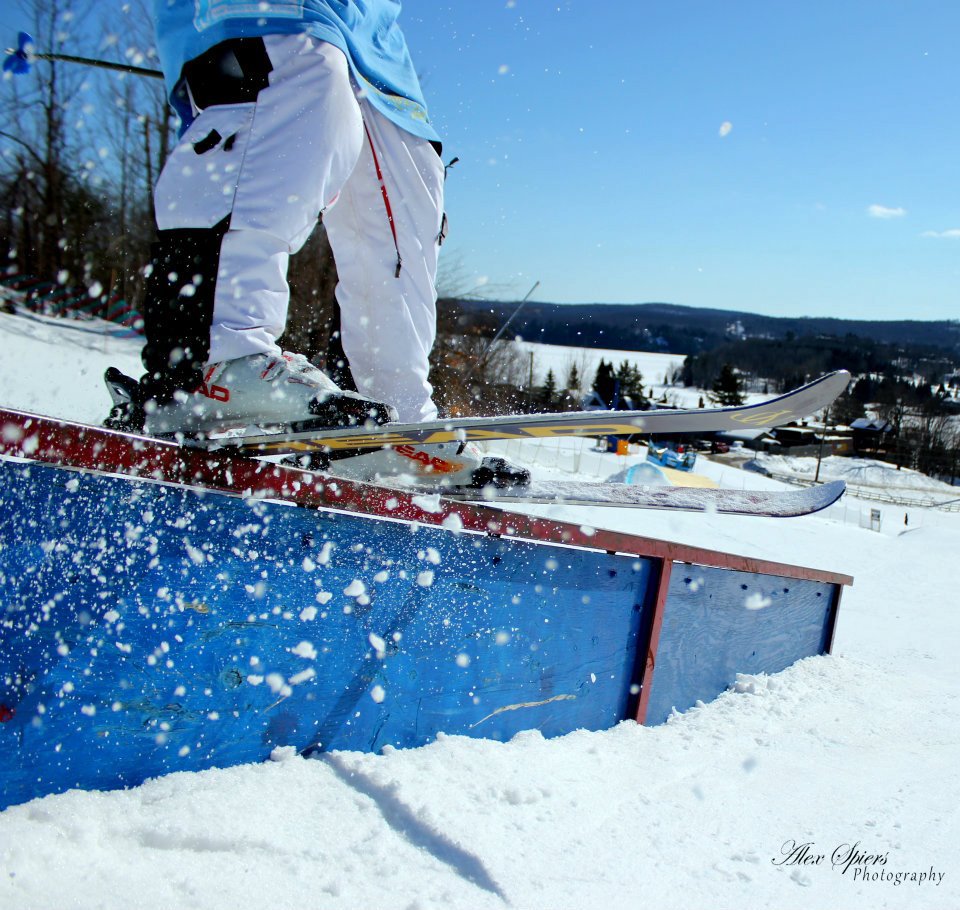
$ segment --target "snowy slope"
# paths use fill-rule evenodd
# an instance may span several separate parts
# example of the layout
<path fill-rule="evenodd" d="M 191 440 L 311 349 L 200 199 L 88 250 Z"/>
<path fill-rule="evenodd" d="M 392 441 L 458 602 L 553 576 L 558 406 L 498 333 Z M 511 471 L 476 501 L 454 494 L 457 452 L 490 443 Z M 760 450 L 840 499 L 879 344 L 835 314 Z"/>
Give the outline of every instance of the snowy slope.
<path fill-rule="evenodd" d="M 418 749 L 374 755 L 338 753 L 311 760 L 280 753 L 274 763 L 167 777 L 123 793 L 66 793 L 0 812 L 0 910 L 39 908 L 410 908 L 906 908 L 960 908 L 960 697 L 960 604 L 951 570 L 960 549 L 960 515 L 928 512 L 905 533 L 895 517 L 878 534 L 858 527 L 855 501 L 828 515 L 787 521 L 714 516 L 541 508 L 546 514 L 852 574 L 857 583 L 843 595 L 835 656 L 809 659 L 773 677 L 743 678 L 736 690 L 654 729 L 627 723 L 603 733 L 578 733 L 550 741 L 530 732 L 506 744 L 455 737 Z M 136 344 L 80 330 L 0 315 L 0 402 L 77 419 L 98 420 L 108 404 L 98 376 L 109 362 L 136 373 Z M 576 463 L 591 480 L 622 463 L 582 444 L 555 457 L 557 476 Z M 769 486 L 778 482 L 702 460 L 701 469 L 722 485 Z M 880 858 L 863 881 L 862 866 L 832 866 L 851 851 Z M 783 851 L 809 843 L 807 864 L 784 862 Z"/>
<path fill-rule="evenodd" d="M 139 376 L 142 371 L 139 354 L 142 341 L 108 334 L 114 326 L 97 320 L 80 322 L 25 314 L 16 316 L 0 313 L 0 340 L 4 354 L 0 361 L 0 402 L 8 407 L 86 422 L 100 423 L 110 410 L 110 402 L 102 378 L 106 367 L 113 365 L 128 373 Z"/>

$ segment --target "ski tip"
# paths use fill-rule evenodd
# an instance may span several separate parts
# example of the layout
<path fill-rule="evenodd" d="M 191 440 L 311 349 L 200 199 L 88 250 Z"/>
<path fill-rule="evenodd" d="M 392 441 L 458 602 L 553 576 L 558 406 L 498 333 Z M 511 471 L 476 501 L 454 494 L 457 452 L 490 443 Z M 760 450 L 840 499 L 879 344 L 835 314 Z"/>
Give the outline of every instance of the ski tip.
<path fill-rule="evenodd" d="M 838 389 L 837 395 L 842 394 L 850 384 L 853 378 L 851 372 L 845 369 L 840 369 L 827 374 L 819 381 L 827 385 L 832 389 Z"/>
<path fill-rule="evenodd" d="M 819 485 L 820 499 L 820 503 L 818 507 L 815 511 L 819 511 L 828 507 L 836 503 L 846 492 L 846 483 L 842 480 L 834 480 Z"/>

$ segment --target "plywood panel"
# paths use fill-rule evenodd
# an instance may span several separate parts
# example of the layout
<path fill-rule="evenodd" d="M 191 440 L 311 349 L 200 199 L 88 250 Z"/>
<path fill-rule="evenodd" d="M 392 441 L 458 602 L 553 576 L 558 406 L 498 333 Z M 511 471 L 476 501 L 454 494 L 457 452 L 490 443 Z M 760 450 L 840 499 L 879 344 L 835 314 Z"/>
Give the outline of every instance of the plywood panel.
<path fill-rule="evenodd" d="M 681 711 L 717 696 L 735 682 L 737 673 L 777 673 L 802 658 L 826 652 L 834 607 L 835 586 L 825 583 L 698 566 L 676 564 L 673 568 L 655 660 L 645 722 L 650 725 L 665 721 L 674 709 Z"/>

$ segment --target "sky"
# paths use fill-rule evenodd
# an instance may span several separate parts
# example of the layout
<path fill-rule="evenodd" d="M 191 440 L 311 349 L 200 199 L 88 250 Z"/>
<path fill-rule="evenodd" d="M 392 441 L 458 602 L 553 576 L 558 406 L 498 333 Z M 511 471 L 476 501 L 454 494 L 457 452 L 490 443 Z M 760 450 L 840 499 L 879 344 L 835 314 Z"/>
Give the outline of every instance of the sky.
<path fill-rule="evenodd" d="M 406 0 L 402 21 L 436 125 L 445 140 L 444 157 L 461 159 L 447 180 L 447 206 L 452 228 L 445 250 L 441 292 L 473 292 L 497 299 L 519 299 L 539 280 L 533 300 L 560 302 L 666 302 L 777 315 L 891 319 L 960 319 L 960 124 L 955 41 L 960 29 L 960 5 L 954 0 L 810 0 L 804 4 L 753 0 L 488 0 L 424 3 Z M 7 0 L 0 2 L 0 44 L 11 44 L 24 19 Z M 75 52 L 96 52 L 97 37 Z"/>

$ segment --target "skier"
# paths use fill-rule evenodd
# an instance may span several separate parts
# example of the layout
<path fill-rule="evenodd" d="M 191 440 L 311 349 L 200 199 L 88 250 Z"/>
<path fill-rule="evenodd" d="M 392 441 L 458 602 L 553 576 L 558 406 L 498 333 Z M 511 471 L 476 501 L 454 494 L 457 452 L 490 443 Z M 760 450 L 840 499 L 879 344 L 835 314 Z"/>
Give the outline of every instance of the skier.
<path fill-rule="evenodd" d="M 332 425 L 431 420 L 437 416 L 427 372 L 436 329 L 436 269 L 443 232 L 443 170 L 439 145 L 398 20 L 400 0 L 154 0 L 154 17 L 160 56 L 171 101 L 182 120 L 181 135 L 154 188 L 158 239 L 154 246 L 144 302 L 146 374 L 137 382 L 110 370 L 107 381 L 116 406 L 106 424 L 150 433 L 207 432 L 231 426 L 317 420 Z M 289 256 L 301 249 L 321 214 L 337 264 L 342 343 L 359 393 L 342 390 L 302 355 L 281 351 L 276 342 L 285 326 L 289 297 L 286 275 Z M 386 474 L 432 473 L 454 484 L 527 481 L 530 475 L 502 459 L 484 458 L 476 447 L 450 443 L 378 450 L 337 460 L 332 471 L 363 480 Z"/>

